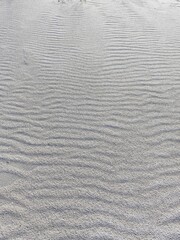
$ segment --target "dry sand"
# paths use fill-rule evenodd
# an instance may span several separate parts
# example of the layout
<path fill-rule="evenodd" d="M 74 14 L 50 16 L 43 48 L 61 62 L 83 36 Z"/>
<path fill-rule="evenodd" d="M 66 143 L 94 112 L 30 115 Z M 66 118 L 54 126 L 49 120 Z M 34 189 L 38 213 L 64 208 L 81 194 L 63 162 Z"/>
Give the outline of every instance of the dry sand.
<path fill-rule="evenodd" d="M 180 240 L 180 2 L 173 0 L 94 0 L 81 1 L 75 0 L 60 2 L 53 0 L 0 0 L 0 240 L 123 240 Z"/>

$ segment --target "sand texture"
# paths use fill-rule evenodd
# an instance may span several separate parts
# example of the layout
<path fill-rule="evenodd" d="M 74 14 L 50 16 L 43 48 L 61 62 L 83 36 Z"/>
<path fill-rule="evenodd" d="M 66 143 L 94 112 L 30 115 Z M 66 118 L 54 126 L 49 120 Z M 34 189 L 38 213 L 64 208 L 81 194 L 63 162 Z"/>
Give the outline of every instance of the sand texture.
<path fill-rule="evenodd" d="M 176 240 L 180 240 L 180 2 L 173 0 L 65 0 L 59 2 L 55 0 L 0 0 L 0 240 Z"/>

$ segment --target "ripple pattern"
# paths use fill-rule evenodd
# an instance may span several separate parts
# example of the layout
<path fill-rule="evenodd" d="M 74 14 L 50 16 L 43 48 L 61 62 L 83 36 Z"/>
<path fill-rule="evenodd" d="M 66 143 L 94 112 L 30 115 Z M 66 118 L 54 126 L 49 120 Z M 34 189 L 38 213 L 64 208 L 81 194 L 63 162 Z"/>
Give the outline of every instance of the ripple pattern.
<path fill-rule="evenodd" d="M 52 0 L 27 1 L 19 0 L 10 1 L 0 0 L 0 240 L 78 240 L 82 239 L 87 240 L 176 240 L 180 239 L 180 82 L 180 28 L 179 23 L 180 5 L 178 1 L 146 0 L 89 0 L 85 1 L 71 0 L 58 1 Z"/>

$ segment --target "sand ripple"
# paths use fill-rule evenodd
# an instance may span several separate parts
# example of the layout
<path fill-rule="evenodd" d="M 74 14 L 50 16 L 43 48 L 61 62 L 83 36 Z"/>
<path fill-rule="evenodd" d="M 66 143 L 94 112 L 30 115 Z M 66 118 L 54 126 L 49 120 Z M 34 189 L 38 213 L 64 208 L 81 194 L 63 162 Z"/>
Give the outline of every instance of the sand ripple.
<path fill-rule="evenodd" d="M 75 0 L 60 2 L 53 0 L 28 1 L 16 0 L 12 1 L 2 0 L 0 4 L 0 169 L 0 239 L 35 240 L 55 239 L 62 240 L 139 239 L 145 240 L 156 239 L 180 239 L 180 91 L 180 29 L 179 25 L 180 5 L 179 1 L 143 0 L 103 0 L 80 2 Z"/>

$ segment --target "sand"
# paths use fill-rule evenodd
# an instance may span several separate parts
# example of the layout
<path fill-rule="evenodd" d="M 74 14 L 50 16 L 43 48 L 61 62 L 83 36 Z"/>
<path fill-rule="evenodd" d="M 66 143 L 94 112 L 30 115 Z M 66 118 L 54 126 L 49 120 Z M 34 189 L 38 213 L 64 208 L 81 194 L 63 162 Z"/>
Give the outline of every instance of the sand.
<path fill-rule="evenodd" d="M 0 240 L 7 240 L 155 240 L 180 240 L 180 2 L 173 0 L 89 0 L 85 1 L 71 0 L 1 0 L 0 5 Z"/>

